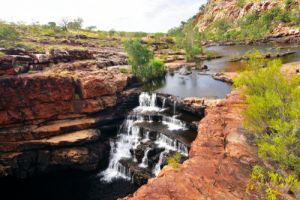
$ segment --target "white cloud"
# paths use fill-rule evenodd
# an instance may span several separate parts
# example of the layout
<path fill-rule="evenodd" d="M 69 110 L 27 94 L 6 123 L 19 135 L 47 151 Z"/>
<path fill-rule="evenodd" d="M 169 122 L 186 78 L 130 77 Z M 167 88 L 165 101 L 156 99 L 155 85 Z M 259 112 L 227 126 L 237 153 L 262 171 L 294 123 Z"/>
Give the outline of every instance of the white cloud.
<path fill-rule="evenodd" d="M 185 20 L 197 13 L 199 7 L 208 0 L 42 0 L 5 0 L 1 5 L 0 19 L 16 22 L 21 21 L 28 23 L 35 21 L 39 21 L 41 23 L 46 23 L 50 21 L 59 22 L 64 17 L 73 18 L 80 17 L 84 19 L 84 26 L 95 25 L 102 30 L 108 30 L 112 28 L 117 30 L 155 32 L 163 32 L 175 26 L 179 25 L 180 21 Z"/>

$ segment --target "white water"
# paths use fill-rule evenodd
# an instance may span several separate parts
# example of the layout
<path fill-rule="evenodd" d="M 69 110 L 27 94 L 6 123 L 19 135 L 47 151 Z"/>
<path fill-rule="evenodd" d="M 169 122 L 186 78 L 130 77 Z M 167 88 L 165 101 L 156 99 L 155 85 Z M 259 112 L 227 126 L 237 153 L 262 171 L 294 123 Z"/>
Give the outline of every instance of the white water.
<path fill-rule="evenodd" d="M 158 138 L 155 143 L 159 146 L 159 147 L 164 148 L 167 150 L 177 151 L 181 153 L 186 156 L 188 156 L 188 147 L 184 144 L 175 139 L 169 137 L 163 134 L 160 134 Z"/>
<path fill-rule="evenodd" d="M 126 120 L 123 124 L 120 130 L 123 131 L 119 134 L 118 138 L 115 142 L 111 142 L 111 146 L 110 159 L 109 167 L 104 171 L 100 174 L 103 176 L 102 180 L 105 181 L 110 182 L 115 178 L 119 178 L 119 177 L 127 179 L 131 179 L 131 173 L 124 169 L 125 167 L 118 162 L 122 159 L 127 158 L 129 159 L 133 157 L 132 156 L 130 152 L 130 149 L 134 148 L 139 145 L 139 141 L 140 137 L 139 135 L 140 131 L 139 127 L 134 126 L 134 122 L 131 120 Z"/>
<path fill-rule="evenodd" d="M 121 178 L 129 180 L 131 179 L 132 175 L 129 169 L 128 169 L 119 162 L 123 159 L 130 159 L 135 162 L 137 162 L 136 157 L 129 151 L 132 149 L 136 149 L 141 143 L 150 142 L 149 132 L 145 131 L 141 134 L 141 129 L 138 124 L 142 122 L 152 123 L 153 121 L 150 115 L 143 113 L 148 111 L 155 112 L 159 112 L 163 110 L 156 105 L 156 94 L 151 95 L 147 93 L 142 93 L 139 98 L 139 106 L 135 108 L 133 113 L 130 114 L 121 126 L 117 137 L 115 141 L 111 141 L 110 162 L 108 168 L 104 171 L 100 173 L 101 178 L 103 181 L 110 182 L 117 178 Z M 155 143 L 158 147 L 166 149 L 159 155 L 159 161 L 152 170 L 153 174 L 156 175 L 161 171 L 160 167 L 163 161 L 164 156 L 171 151 L 176 151 L 186 156 L 188 155 L 188 147 L 182 143 L 161 133 L 156 133 L 158 134 Z M 176 116 L 171 117 L 163 116 L 162 123 L 168 126 L 169 130 L 173 130 L 186 129 L 186 124 L 175 118 Z M 145 151 L 142 161 L 139 165 L 139 167 L 144 168 L 148 168 L 148 154 L 151 149 L 149 146 Z M 164 99 L 163 104 L 164 108 L 165 101 Z M 176 108 L 174 107 L 174 113 Z"/>
<path fill-rule="evenodd" d="M 173 114 L 175 117 L 176 113 L 176 103 L 177 103 L 175 99 L 174 101 L 173 110 Z"/>
<path fill-rule="evenodd" d="M 166 98 L 163 98 L 162 106 L 163 110 L 165 108 Z"/>
<path fill-rule="evenodd" d="M 146 142 L 150 141 L 150 135 L 148 134 L 150 134 L 147 130 L 144 134 L 144 139 L 141 141 L 145 143 Z"/>
<path fill-rule="evenodd" d="M 161 166 L 164 156 L 170 151 L 166 150 L 160 153 L 160 154 L 158 163 L 156 164 L 152 172 L 156 177 L 160 172 L 161 170 Z"/>
<path fill-rule="evenodd" d="M 142 162 L 139 166 L 143 168 L 147 168 L 148 166 L 148 154 L 151 149 L 151 148 L 148 147 L 145 151 L 144 154 L 144 158 L 143 156 Z"/>
<path fill-rule="evenodd" d="M 172 117 L 164 116 L 163 117 L 162 123 L 168 126 L 168 129 L 172 131 L 173 130 L 186 130 L 187 128 L 186 129 L 186 124 L 183 122 L 175 118 L 177 117 L 175 116 Z"/>
<path fill-rule="evenodd" d="M 157 107 L 156 104 L 156 95 L 155 93 L 151 95 L 148 93 L 144 92 L 140 94 L 139 99 L 139 106 L 133 110 L 140 112 L 147 112 L 152 111 L 157 112 L 161 111 L 161 108 Z"/>

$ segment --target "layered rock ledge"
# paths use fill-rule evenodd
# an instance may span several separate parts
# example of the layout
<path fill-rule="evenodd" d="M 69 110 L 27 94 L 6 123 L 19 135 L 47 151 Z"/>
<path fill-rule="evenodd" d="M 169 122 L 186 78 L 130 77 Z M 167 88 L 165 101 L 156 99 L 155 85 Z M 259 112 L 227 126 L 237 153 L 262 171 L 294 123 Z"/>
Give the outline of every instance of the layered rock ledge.
<path fill-rule="evenodd" d="M 162 199 L 166 200 L 170 199 L 183 199 L 187 200 L 202 199 L 228 199 L 232 200 L 249 199 L 256 199 L 256 195 L 246 193 L 246 187 L 248 178 L 251 171 L 251 166 L 257 162 L 257 154 L 256 149 L 247 138 L 245 132 L 242 128 L 242 118 L 241 113 L 245 106 L 244 102 L 238 92 L 232 92 L 226 100 L 222 101 L 215 106 L 206 110 L 206 115 L 199 124 L 198 135 L 196 139 L 192 144 L 189 154 L 189 159 L 185 161 L 177 170 L 168 166 L 163 168 L 158 177 L 151 179 L 134 194 L 125 198 L 126 200 L 145 199 Z"/>
<path fill-rule="evenodd" d="M 109 145 L 106 138 L 113 134 L 119 121 L 123 119 L 128 111 L 135 107 L 138 102 L 138 93 L 135 88 L 135 79 L 130 75 L 122 74 L 116 69 L 107 69 L 92 62 L 74 63 L 60 63 L 40 72 L 15 74 L 13 73 L 0 76 L 0 178 L 6 176 L 12 176 L 24 178 L 51 171 L 74 169 L 86 171 L 95 170 L 106 160 L 109 153 Z M 0 69 L 7 65 L 0 62 Z M 7 66 L 13 66 L 8 61 Z M 112 61 L 111 65 L 116 65 Z"/>

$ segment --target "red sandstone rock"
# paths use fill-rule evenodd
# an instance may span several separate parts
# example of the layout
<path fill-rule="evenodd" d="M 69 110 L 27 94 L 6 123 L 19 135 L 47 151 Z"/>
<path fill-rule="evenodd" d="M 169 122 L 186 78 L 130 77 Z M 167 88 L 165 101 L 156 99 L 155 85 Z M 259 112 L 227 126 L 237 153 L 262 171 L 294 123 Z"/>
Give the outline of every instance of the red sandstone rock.
<path fill-rule="evenodd" d="M 43 119 L 52 119 L 58 116 L 63 115 L 98 112 L 104 109 L 115 106 L 117 102 L 117 94 L 123 91 L 126 87 L 130 78 L 129 76 L 113 70 L 75 71 L 56 71 L 60 68 L 53 68 L 53 70 L 45 73 L 29 74 L 25 74 L 17 76 L 9 76 L 0 78 L 0 124 L 6 124 Z"/>
<path fill-rule="evenodd" d="M 251 165 L 257 161 L 255 148 L 248 144 L 242 128 L 242 119 L 241 112 L 245 106 L 242 99 L 237 92 L 232 92 L 226 100 L 220 103 L 215 107 L 211 108 L 206 111 L 206 116 L 200 123 L 197 139 L 193 142 L 189 155 L 189 159 L 181 165 L 177 170 L 170 167 L 165 167 L 158 177 L 150 180 L 135 193 L 124 199 L 129 200 L 135 200 L 139 199 L 148 200 L 158 199 L 169 200 L 177 199 L 192 200 L 210 199 L 217 200 L 228 200 L 257 199 L 256 195 L 246 193 L 246 185 L 251 169 Z"/>

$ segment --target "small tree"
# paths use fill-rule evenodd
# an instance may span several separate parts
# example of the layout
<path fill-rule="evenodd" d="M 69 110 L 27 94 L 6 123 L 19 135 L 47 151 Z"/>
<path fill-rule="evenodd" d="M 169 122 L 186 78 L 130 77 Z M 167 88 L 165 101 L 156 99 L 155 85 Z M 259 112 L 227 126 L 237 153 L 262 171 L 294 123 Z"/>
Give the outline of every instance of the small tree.
<path fill-rule="evenodd" d="M 68 30 L 69 19 L 67 18 L 62 18 L 61 23 L 60 24 L 63 30 L 67 32 Z"/>
<path fill-rule="evenodd" d="M 186 60 L 188 61 L 192 61 L 194 60 L 196 55 L 201 53 L 202 52 L 202 48 L 200 42 L 200 36 L 198 30 L 195 30 L 195 26 L 192 20 L 189 21 L 189 22 L 185 24 L 184 31 L 184 37 L 182 41 L 183 42 L 183 46 L 185 50 L 186 54 Z"/>
<path fill-rule="evenodd" d="M 115 29 L 111 29 L 110 31 L 109 29 L 108 35 L 109 33 L 109 37 L 113 37 L 114 36 L 116 32 Z"/>
<path fill-rule="evenodd" d="M 56 23 L 54 22 L 48 22 L 48 27 L 52 28 L 50 29 L 55 29 L 56 27 Z"/>
<path fill-rule="evenodd" d="M 124 45 L 125 49 L 128 55 L 129 62 L 131 65 L 133 74 L 137 76 L 140 80 L 145 81 L 146 81 L 159 77 L 163 76 L 165 73 L 165 68 L 163 62 L 158 60 L 153 59 L 153 54 L 148 50 L 146 46 L 142 44 L 140 40 L 129 40 L 124 43 Z"/>

